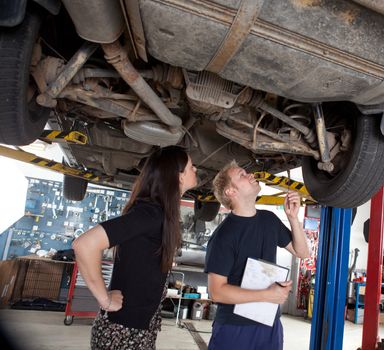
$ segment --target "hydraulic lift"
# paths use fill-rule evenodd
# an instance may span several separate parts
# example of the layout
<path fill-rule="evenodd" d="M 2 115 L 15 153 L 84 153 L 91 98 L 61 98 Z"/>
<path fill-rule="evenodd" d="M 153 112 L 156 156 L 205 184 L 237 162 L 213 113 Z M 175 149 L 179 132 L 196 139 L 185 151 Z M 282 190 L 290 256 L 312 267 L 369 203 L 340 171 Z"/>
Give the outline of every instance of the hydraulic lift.
<path fill-rule="evenodd" d="M 350 235 L 352 209 L 326 208 L 322 208 L 319 241 L 319 246 L 316 275 L 314 308 L 311 329 L 310 350 L 341 350 L 343 341 L 345 313 Z M 383 254 L 384 218 L 384 186 L 372 199 L 371 203 L 368 254 L 367 279 L 366 286 L 362 346 L 356 345 L 356 349 L 367 350 L 384 349 L 383 343 L 378 340 L 379 306 L 381 290 Z"/>
<path fill-rule="evenodd" d="M 107 186 L 114 186 L 109 182 L 109 177 L 101 177 L 89 171 L 73 168 L 58 162 L 40 157 L 28 152 L 18 149 L 2 146 L 0 144 L 0 156 L 2 156 L 38 166 L 46 169 L 55 171 L 67 175 L 83 178 L 91 182 Z M 302 205 L 307 204 L 315 204 L 316 202 L 312 199 L 304 185 L 300 182 L 289 179 L 283 176 L 278 176 L 265 172 L 255 172 L 254 175 L 259 181 L 264 182 L 269 186 L 285 190 L 274 195 L 269 195 L 259 196 L 256 201 L 256 204 L 277 205 L 281 205 L 285 202 L 283 196 L 287 190 L 293 190 L 299 192 L 302 198 Z M 75 132 L 66 133 L 52 130 L 46 130 L 39 139 L 49 142 L 65 142 L 81 144 L 85 144 L 87 140 L 85 135 Z M 203 195 L 199 195 L 197 199 L 204 202 L 211 202 L 216 200 L 213 194 Z"/>
<path fill-rule="evenodd" d="M 321 219 L 319 239 L 319 245 L 316 270 L 315 293 L 311 329 L 310 350 L 335 350 L 342 349 L 343 336 L 344 330 L 344 320 L 347 289 L 348 263 L 352 209 L 327 208 L 323 207 L 321 214 Z"/>

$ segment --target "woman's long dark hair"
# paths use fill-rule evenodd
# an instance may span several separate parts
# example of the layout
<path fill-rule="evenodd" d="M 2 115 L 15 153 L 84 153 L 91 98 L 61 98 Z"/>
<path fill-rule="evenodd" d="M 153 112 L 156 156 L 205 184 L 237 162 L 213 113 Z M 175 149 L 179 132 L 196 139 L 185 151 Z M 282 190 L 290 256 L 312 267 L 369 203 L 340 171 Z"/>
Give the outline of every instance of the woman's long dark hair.
<path fill-rule="evenodd" d="M 132 193 L 130 198 L 123 210 L 123 215 L 134 205 L 137 199 L 143 199 L 160 204 L 164 213 L 164 218 L 162 238 L 162 242 L 160 250 L 161 258 L 161 268 L 163 272 L 167 272 L 171 269 L 176 249 L 180 247 L 181 242 L 179 218 L 180 218 L 180 198 L 181 196 L 179 182 L 179 178 L 180 172 L 183 172 L 188 162 L 188 155 L 182 148 L 175 146 L 170 146 L 158 150 L 151 154 L 147 160 L 139 176 L 134 185 Z"/>

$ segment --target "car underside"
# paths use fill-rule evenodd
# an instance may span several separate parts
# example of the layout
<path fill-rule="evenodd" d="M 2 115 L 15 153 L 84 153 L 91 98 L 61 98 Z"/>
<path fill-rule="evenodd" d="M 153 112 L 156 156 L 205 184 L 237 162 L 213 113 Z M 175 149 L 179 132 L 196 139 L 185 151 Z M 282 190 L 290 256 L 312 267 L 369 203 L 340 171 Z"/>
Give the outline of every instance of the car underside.
<path fill-rule="evenodd" d="M 224 0 L 115 0 L 65 1 L 60 7 L 60 1 L 47 1 L 44 9 L 37 1 L 19 1 L 26 4 L 17 23 L 1 20 L 0 143 L 22 145 L 30 143 L 39 137 L 47 120 L 51 128 L 65 131 L 76 130 L 87 135 L 88 143 L 84 145 L 68 144 L 62 146 L 69 166 L 91 171 L 100 176 L 106 184 L 130 189 L 146 158 L 155 147 L 179 145 L 187 149 L 198 169 L 199 185 L 190 195 L 211 193 L 211 181 L 218 170 L 233 159 L 249 171 L 265 171 L 277 173 L 302 166 L 305 184 L 314 199 L 322 204 L 338 207 L 355 207 L 369 200 L 384 183 L 384 92 L 382 85 L 384 74 L 384 10 L 376 1 Z"/>

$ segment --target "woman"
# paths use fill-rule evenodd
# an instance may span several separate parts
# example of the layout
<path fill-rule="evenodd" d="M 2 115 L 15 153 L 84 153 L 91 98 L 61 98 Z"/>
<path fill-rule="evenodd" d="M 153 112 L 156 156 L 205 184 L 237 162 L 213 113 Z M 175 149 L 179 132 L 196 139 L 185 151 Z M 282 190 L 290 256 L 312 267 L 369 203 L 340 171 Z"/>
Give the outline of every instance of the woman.
<path fill-rule="evenodd" d="M 183 193 L 196 185 L 196 170 L 186 152 L 179 147 L 171 146 L 156 151 L 147 160 L 134 186 L 130 199 L 121 216 L 102 223 L 89 230 L 74 241 L 73 247 L 80 272 L 101 308 L 92 328 L 91 343 L 92 349 L 155 349 L 157 333 L 160 328 L 160 305 L 165 288 L 166 278 L 172 266 L 175 251 L 180 245 L 181 240 L 179 227 L 180 207 L 180 199 Z M 103 249 L 116 246 L 114 267 L 108 292 L 101 273 L 101 260 Z"/>

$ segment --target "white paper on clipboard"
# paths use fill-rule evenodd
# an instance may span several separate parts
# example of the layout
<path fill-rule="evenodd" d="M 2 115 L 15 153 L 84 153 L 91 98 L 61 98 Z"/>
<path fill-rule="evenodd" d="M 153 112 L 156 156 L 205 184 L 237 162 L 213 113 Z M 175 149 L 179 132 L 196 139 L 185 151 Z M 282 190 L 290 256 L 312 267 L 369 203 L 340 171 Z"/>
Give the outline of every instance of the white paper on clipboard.
<path fill-rule="evenodd" d="M 268 287 L 277 281 L 280 282 L 287 280 L 289 269 L 285 267 L 261 260 L 259 260 L 248 258 L 242 280 L 241 287 L 243 288 L 256 290 L 269 288 Z M 253 320 L 269 326 L 273 325 L 278 307 L 278 304 L 263 302 L 251 302 L 249 303 L 236 304 L 234 308 L 234 313 L 236 314 Z"/>

